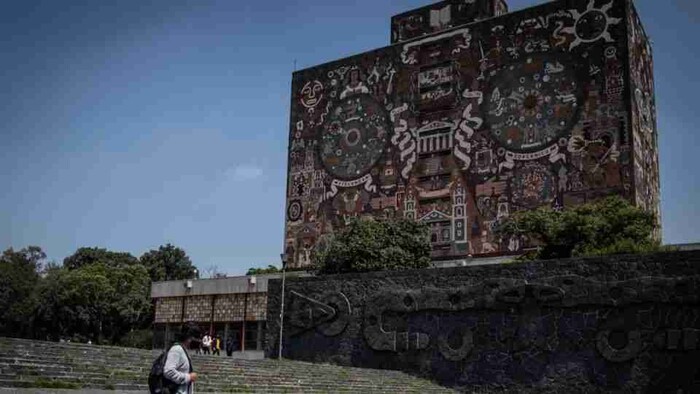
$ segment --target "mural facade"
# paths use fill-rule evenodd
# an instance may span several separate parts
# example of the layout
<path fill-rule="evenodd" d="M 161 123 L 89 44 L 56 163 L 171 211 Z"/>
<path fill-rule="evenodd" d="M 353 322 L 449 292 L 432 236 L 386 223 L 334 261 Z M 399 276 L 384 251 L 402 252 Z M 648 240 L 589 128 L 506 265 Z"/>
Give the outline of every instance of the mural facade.
<path fill-rule="evenodd" d="M 640 19 L 632 2 L 630 2 L 627 15 L 629 30 L 628 38 L 630 69 L 631 121 L 633 133 L 633 149 L 635 200 L 636 204 L 654 212 L 660 221 L 660 193 L 658 151 L 658 138 L 656 124 L 656 109 L 653 70 L 652 48 L 641 23 Z"/>
<path fill-rule="evenodd" d="M 396 36 L 398 44 L 293 73 L 285 246 L 292 267 L 309 264 L 311 252 L 352 217 L 368 215 L 385 218 L 404 217 L 429 224 L 434 258 L 513 253 L 526 246 L 523 238 L 502 239 L 494 235 L 494 226 L 514 212 L 545 206 L 559 208 L 612 194 L 622 195 L 644 207 L 658 212 L 658 175 L 651 53 L 638 18 L 628 0 L 563 0 L 433 33 L 418 29 L 415 36 Z M 493 6 L 495 2 L 470 2 L 474 6 Z M 428 13 L 452 3 L 444 2 L 429 8 Z"/>
<path fill-rule="evenodd" d="M 391 44 L 413 39 L 449 29 L 454 27 L 505 14 L 509 11 L 505 0 L 445 0 L 391 17 Z"/>

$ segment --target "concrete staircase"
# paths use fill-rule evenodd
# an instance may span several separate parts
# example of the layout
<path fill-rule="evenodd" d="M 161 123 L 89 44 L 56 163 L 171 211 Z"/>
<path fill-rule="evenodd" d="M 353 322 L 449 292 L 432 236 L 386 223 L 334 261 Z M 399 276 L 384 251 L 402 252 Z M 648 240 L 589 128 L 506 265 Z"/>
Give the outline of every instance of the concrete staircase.
<path fill-rule="evenodd" d="M 81 344 L 57 343 L 8 338 L 0 338 L 0 387 L 22 387 L 52 389 L 99 389 L 147 392 L 147 377 L 152 363 L 159 352 L 135 349 Z M 251 360 L 229 359 L 222 356 L 192 355 L 192 361 L 201 378 L 196 385 L 196 393 L 209 392 L 321 393 L 355 392 L 372 393 L 446 393 L 454 391 L 397 371 L 353 368 L 285 360 Z"/>

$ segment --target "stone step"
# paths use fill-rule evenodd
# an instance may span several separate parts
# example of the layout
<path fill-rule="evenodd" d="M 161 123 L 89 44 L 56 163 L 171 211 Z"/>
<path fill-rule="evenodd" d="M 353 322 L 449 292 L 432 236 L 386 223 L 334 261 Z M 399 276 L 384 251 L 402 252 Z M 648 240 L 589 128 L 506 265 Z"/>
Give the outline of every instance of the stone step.
<path fill-rule="evenodd" d="M 279 392 L 344 393 L 356 392 L 379 393 L 409 393 L 454 392 L 447 389 L 398 371 L 351 368 L 327 364 L 318 364 L 285 360 L 250 360 L 204 355 L 190 355 L 200 378 L 196 385 L 197 392 L 230 392 L 234 391 L 275 393 Z M 0 338 L 0 387 L 34 387 L 43 385 L 72 386 L 95 389 L 138 390 L 146 391 L 147 376 L 153 361 L 161 352 L 155 351 L 80 344 L 59 344 L 47 342 Z"/>
<path fill-rule="evenodd" d="M 298 376 L 287 376 L 273 375 L 262 373 L 256 373 L 256 371 L 247 371 L 243 373 L 215 374 L 207 372 L 202 372 L 204 382 L 215 381 L 223 379 L 230 381 L 239 381 L 243 382 L 247 381 L 257 383 L 261 381 L 265 382 L 308 381 L 319 383 L 332 382 L 362 386 L 369 382 L 370 385 L 377 381 L 379 381 L 385 384 L 396 383 L 396 379 L 388 379 L 384 377 L 376 377 L 372 379 L 365 377 L 344 377 L 341 381 L 330 379 L 325 375 L 311 376 L 306 376 L 300 380 Z M 36 367 L 24 368 L 21 366 L 12 366 L 11 370 L 23 375 L 34 376 L 38 375 L 54 377 L 55 376 L 79 376 L 84 380 L 90 378 L 95 378 L 108 379 L 117 377 L 121 379 L 132 378 L 142 378 L 148 375 L 144 373 L 119 371 L 115 372 L 96 372 L 78 371 L 72 370 L 68 371 L 49 367 Z"/>

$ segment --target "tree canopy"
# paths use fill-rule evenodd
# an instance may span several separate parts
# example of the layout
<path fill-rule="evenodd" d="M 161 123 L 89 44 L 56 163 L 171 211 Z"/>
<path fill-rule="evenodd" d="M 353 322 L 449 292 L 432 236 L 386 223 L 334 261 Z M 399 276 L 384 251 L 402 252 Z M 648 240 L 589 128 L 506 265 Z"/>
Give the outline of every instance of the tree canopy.
<path fill-rule="evenodd" d="M 139 260 L 147 269 L 150 277 L 152 281 L 161 281 L 191 279 L 198 277 L 198 272 L 192 262 L 183 249 L 174 246 L 170 244 L 160 246 L 157 250 L 151 250 L 143 254 Z"/>
<path fill-rule="evenodd" d="M 47 334 L 78 335 L 99 342 L 105 339 L 113 342 L 133 328 L 142 327 L 151 320 L 151 306 L 149 294 L 150 282 L 146 268 L 140 265 L 123 265 L 117 269 L 102 263 L 96 263 L 72 270 L 56 270 L 51 272 L 39 288 L 40 303 L 37 316 L 43 326 L 47 328 Z"/>
<path fill-rule="evenodd" d="M 281 269 L 280 269 L 275 266 L 271 264 L 270 264 L 265 268 L 249 268 L 246 273 L 247 276 L 256 275 L 267 274 L 281 272 Z"/>
<path fill-rule="evenodd" d="M 355 219 L 339 232 L 335 234 L 325 248 L 315 250 L 312 257 L 312 261 L 316 271 L 321 274 L 423 268 L 429 266 L 431 246 L 429 240 L 429 230 L 426 225 L 408 220 L 369 220 Z"/>
<path fill-rule="evenodd" d="M 81 247 L 72 255 L 65 258 L 63 262 L 63 266 L 68 269 L 75 269 L 97 263 L 102 263 L 113 267 L 136 264 L 138 263 L 138 259 L 129 253 L 123 252 L 114 252 L 103 248 L 91 247 Z"/>
<path fill-rule="evenodd" d="M 656 251 L 661 248 L 658 240 L 654 239 L 653 233 L 657 226 L 655 215 L 633 205 L 622 197 L 614 196 L 593 202 L 559 210 L 549 208 L 518 212 L 500 224 L 498 231 L 502 236 L 525 236 L 539 246 L 538 250 L 530 254 L 528 258 L 548 259 L 626 253 L 640 253 Z"/>
<path fill-rule="evenodd" d="M 45 262 L 46 256 L 39 247 L 31 246 L 18 251 L 7 248 L 0 257 L 0 335 L 40 338 L 40 339 L 67 337 L 82 341 L 91 340 L 96 343 L 127 344 L 143 346 L 150 346 L 148 340 L 153 317 L 153 304 L 150 298 L 150 288 L 152 280 L 179 279 L 192 278 L 196 269 L 183 250 L 169 244 L 145 253 L 140 260 L 128 253 L 111 251 L 101 248 L 80 248 L 72 255 L 65 258 L 63 266 Z"/>
<path fill-rule="evenodd" d="M 38 273 L 42 268 L 46 255 L 38 246 L 30 246 L 29 247 L 16 251 L 11 248 L 4 251 L 0 257 L 0 331 L 13 336 L 21 335 L 31 330 L 31 323 L 33 319 L 33 315 L 37 302 L 35 287 L 40 278 Z"/>

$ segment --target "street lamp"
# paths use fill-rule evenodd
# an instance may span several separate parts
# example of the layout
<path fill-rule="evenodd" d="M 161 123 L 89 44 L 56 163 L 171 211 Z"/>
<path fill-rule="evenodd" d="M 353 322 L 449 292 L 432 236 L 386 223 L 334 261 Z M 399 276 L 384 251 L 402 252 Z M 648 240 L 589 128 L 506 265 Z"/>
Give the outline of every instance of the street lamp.
<path fill-rule="evenodd" d="M 194 278 L 192 279 L 197 279 L 198 277 L 198 271 L 197 269 L 193 269 Z"/>
<path fill-rule="evenodd" d="M 280 323 L 279 340 L 279 347 L 278 360 L 281 360 L 282 356 L 283 336 L 282 338 L 283 332 L 283 323 L 284 305 L 285 287 L 286 267 L 287 261 L 287 257 L 285 253 L 281 253 L 280 256 L 282 264 L 282 276 L 281 297 L 280 320 L 279 325 Z"/>

